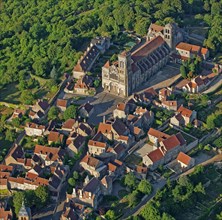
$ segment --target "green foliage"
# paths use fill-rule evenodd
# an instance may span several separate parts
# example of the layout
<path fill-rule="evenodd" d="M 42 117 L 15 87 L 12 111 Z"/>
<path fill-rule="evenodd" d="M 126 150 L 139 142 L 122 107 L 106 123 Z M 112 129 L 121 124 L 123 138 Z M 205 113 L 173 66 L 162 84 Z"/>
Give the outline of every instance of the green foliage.
<path fill-rule="evenodd" d="M 73 178 L 76 180 L 80 179 L 79 178 L 79 173 L 76 171 L 74 171 L 73 174 Z"/>
<path fill-rule="evenodd" d="M 215 121 L 216 117 L 215 114 L 212 114 L 208 116 L 206 121 L 207 129 L 210 129 L 208 130 L 213 129 L 215 128 Z"/>
<path fill-rule="evenodd" d="M 216 219 L 218 220 L 222 220 L 222 212 L 219 213 L 221 214 L 217 214 Z"/>
<path fill-rule="evenodd" d="M 20 101 L 25 104 L 30 105 L 32 105 L 35 99 L 35 95 L 29 90 L 23 90 L 20 97 Z"/>
<path fill-rule="evenodd" d="M 150 202 L 148 203 L 147 203 L 143 209 L 142 208 L 141 215 L 142 217 L 147 220 L 153 220 L 153 219 L 157 220 L 161 220 L 161 216 L 159 211 L 155 204 L 151 202 Z"/>
<path fill-rule="evenodd" d="M 35 191 L 35 195 L 37 199 L 36 198 L 36 202 L 39 202 L 36 205 L 40 207 L 42 207 L 48 202 L 49 198 L 49 192 L 47 187 L 43 186 L 39 186 Z"/>
<path fill-rule="evenodd" d="M 148 181 L 144 179 L 145 180 L 141 180 L 138 186 L 138 190 L 144 194 L 150 194 L 152 191 L 152 186 Z"/>
<path fill-rule="evenodd" d="M 73 178 L 69 178 L 68 181 L 69 185 L 73 187 L 76 185 L 76 180 Z"/>
<path fill-rule="evenodd" d="M 94 82 L 94 86 L 97 88 L 98 88 L 101 82 L 100 80 L 96 79 Z"/>
<path fill-rule="evenodd" d="M 24 198 L 24 193 L 22 192 L 16 192 L 13 196 L 13 204 L 15 211 L 15 212 L 17 216 L 21 208 Z"/>
<path fill-rule="evenodd" d="M 58 118 L 59 110 L 56 106 L 52 106 L 48 112 L 48 118 L 49 120 L 53 120 Z"/>
<path fill-rule="evenodd" d="M 54 65 L 50 73 L 50 78 L 54 80 L 57 80 L 58 78 L 58 74 Z"/>
<path fill-rule="evenodd" d="M 5 139 L 11 142 L 13 142 L 15 140 L 16 136 L 16 132 L 13 130 L 7 129 L 5 133 Z"/>
<path fill-rule="evenodd" d="M 131 207 L 134 207 L 138 204 L 139 200 L 139 192 L 136 190 L 135 190 L 130 194 L 129 194 L 127 198 L 129 203 L 130 208 Z"/>
<path fill-rule="evenodd" d="M 105 219 L 108 220 L 115 220 L 116 218 L 116 214 L 114 210 L 108 210 L 105 215 Z"/>
<path fill-rule="evenodd" d="M 126 174 L 124 180 L 124 184 L 130 188 L 133 189 L 135 189 L 137 184 L 137 180 L 135 176 L 131 171 L 130 173 Z"/>
<path fill-rule="evenodd" d="M 65 121 L 66 120 L 67 120 L 71 118 L 76 118 L 77 114 L 77 107 L 74 105 L 70 105 L 65 111 L 63 116 Z"/>

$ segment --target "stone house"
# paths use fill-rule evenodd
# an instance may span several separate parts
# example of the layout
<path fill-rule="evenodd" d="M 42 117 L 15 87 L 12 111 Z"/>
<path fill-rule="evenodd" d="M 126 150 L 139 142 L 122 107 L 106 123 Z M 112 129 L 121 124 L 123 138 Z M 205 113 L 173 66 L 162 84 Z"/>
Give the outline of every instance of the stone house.
<path fill-rule="evenodd" d="M 88 146 L 88 150 L 89 154 L 93 155 L 93 156 L 97 155 L 99 156 L 105 154 L 106 151 L 108 146 L 107 145 L 106 143 L 98 141 L 90 140 L 89 139 Z"/>
<path fill-rule="evenodd" d="M 63 123 L 61 131 L 65 134 L 68 134 L 73 131 L 78 127 L 78 121 L 77 121 L 74 119 L 69 119 Z"/>
<path fill-rule="evenodd" d="M 45 115 L 48 111 L 50 107 L 50 106 L 47 101 L 38 100 L 34 106 L 32 108 L 33 111 L 36 112 L 40 111 Z"/>
<path fill-rule="evenodd" d="M 78 94 L 83 94 L 83 95 L 87 94 L 91 91 L 95 92 L 95 88 L 93 86 L 93 79 L 92 77 L 88 75 L 83 75 L 85 76 L 81 76 L 74 85 L 74 92 Z"/>
<path fill-rule="evenodd" d="M 94 106 L 92 105 L 88 102 L 87 103 L 82 105 L 81 107 L 80 105 L 79 111 L 79 115 L 83 118 L 87 119 L 88 118 L 93 114 L 94 110 Z"/>
<path fill-rule="evenodd" d="M 113 110 L 113 117 L 116 118 L 125 119 L 129 113 L 130 111 L 129 105 L 128 105 L 124 103 L 118 103 L 116 109 Z"/>
<path fill-rule="evenodd" d="M 38 112 L 33 112 L 35 111 L 30 110 L 28 115 L 30 119 L 31 118 L 33 120 L 39 121 L 44 118 L 44 113 L 43 112 L 39 110 Z"/>
<path fill-rule="evenodd" d="M 64 140 L 64 135 L 59 133 L 60 132 L 54 131 L 50 131 L 49 135 L 48 136 L 48 144 L 51 145 L 53 143 L 60 143 L 58 144 L 62 145 Z"/>
<path fill-rule="evenodd" d="M 189 169 L 195 165 L 195 160 L 196 159 L 192 158 L 186 154 L 182 152 L 180 152 L 177 157 L 176 160 L 180 165 L 182 169 Z"/>
<path fill-rule="evenodd" d="M 176 115 L 171 118 L 170 121 L 171 124 L 179 127 L 180 126 L 187 126 L 188 124 L 192 124 L 195 119 L 197 118 L 197 113 L 194 109 L 193 111 L 182 106 L 181 105 L 177 111 Z"/>
<path fill-rule="evenodd" d="M 9 210 L 5 209 L 7 208 L 3 206 L 0 206 L 0 219 L 5 220 L 12 220 L 13 218 L 13 214 L 11 209 Z"/>
<path fill-rule="evenodd" d="M 164 140 L 170 137 L 171 136 L 165 133 L 152 128 L 150 128 L 148 132 L 148 137 L 149 141 L 153 143 L 156 147 L 158 147 L 160 142 L 163 140 Z"/>
<path fill-rule="evenodd" d="M 80 164 L 84 169 L 85 170 L 95 177 L 98 177 L 96 178 L 103 176 L 105 174 L 106 170 L 107 169 L 105 164 L 101 161 L 89 155 L 86 155 L 80 162 Z"/>
<path fill-rule="evenodd" d="M 73 132 L 68 138 L 66 141 L 67 149 L 65 149 L 69 152 L 67 153 L 71 156 L 75 156 L 73 155 L 76 154 L 80 152 L 80 151 L 84 149 L 86 142 L 86 137 L 82 136 L 83 135 L 78 134 L 75 132 Z"/>
<path fill-rule="evenodd" d="M 43 125 L 41 125 L 34 123 L 26 123 L 25 128 L 25 132 L 27 136 L 43 136 L 46 129 L 47 128 Z"/>
<path fill-rule="evenodd" d="M 66 110 L 69 104 L 68 100 L 62 99 L 57 99 L 56 104 L 57 107 L 63 112 Z"/>
<path fill-rule="evenodd" d="M 177 111 L 178 105 L 177 101 L 162 101 L 162 107 L 168 110 Z"/>

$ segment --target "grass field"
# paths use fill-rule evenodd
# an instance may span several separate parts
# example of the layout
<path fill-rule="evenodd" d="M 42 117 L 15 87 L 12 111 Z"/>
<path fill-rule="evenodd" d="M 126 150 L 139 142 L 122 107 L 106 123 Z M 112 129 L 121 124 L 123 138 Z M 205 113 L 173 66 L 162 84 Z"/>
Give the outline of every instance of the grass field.
<path fill-rule="evenodd" d="M 20 92 L 16 83 L 12 83 L 7 85 L 2 88 L 1 87 L 0 97 L 0 101 L 16 104 L 20 104 L 19 97 L 20 99 L 21 92 Z"/>

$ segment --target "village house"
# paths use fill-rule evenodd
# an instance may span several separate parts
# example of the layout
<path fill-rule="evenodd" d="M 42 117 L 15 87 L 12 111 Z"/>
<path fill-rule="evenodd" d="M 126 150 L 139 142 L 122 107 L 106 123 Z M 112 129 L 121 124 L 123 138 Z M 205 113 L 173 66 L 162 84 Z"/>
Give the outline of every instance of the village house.
<path fill-rule="evenodd" d="M 79 122 L 81 123 L 77 123 L 77 126 L 74 130 L 75 132 L 85 137 L 92 136 L 95 134 L 95 128 L 87 123 L 85 122 Z"/>
<path fill-rule="evenodd" d="M 3 220 L 12 220 L 13 218 L 13 214 L 11 209 L 7 210 L 5 206 L 2 206 L 0 203 L 0 219 Z"/>
<path fill-rule="evenodd" d="M 74 91 L 75 93 L 84 95 L 86 94 L 90 94 L 90 92 L 95 92 L 95 88 L 93 86 L 93 79 L 92 77 L 88 75 L 83 75 L 85 76 L 81 76 L 74 85 Z"/>
<path fill-rule="evenodd" d="M 192 124 L 195 119 L 197 118 L 197 114 L 195 110 L 193 110 L 193 111 L 182 106 L 181 105 L 177 111 L 176 115 L 171 118 L 170 121 L 171 124 L 179 127 L 180 126 L 187 126 L 188 124 Z"/>
<path fill-rule="evenodd" d="M 86 155 L 80 162 L 80 164 L 84 169 L 85 170 L 95 177 L 100 177 L 104 175 L 107 169 L 105 164 L 101 161 L 89 155 Z"/>
<path fill-rule="evenodd" d="M 10 121 L 16 118 L 23 118 L 21 117 L 26 114 L 24 113 L 27 111 L 19 109 L 15 109 L 12 115 L 9 120 Z"/>
<path fill-rule="evenodd" d="M 188 80 L 186 84 L 182 86 L 182 90 L 185 92 L 192 93 L 199 93 L 204 90 L 208 86 L 211 81 L 216 75 L 215 73 L 212 73 L 207 76 L 204 76 L 200 75 L 190 80 L 190 81 Z"/>
<path fill-rule="evenodd" d="M 157 147 L 158 147 L 160 142 L 164 140 L 165 140 L 171 136 L 167 134 L 158 130 L 151 128 L 150 128 L 147 134 L 148 134 L 148 140 L 152 143 Z"/>
<path fill-rule="evenodd" d="M 69 104 L 68 100 L 62 99 L 57 99 L 56 104 L 57 107 L 63 112 L 66 110 Z"/>
<path fill-rule="evenodd" d="M 59 133 L 60 132 L 54 131 L 50 131 L 49 135 L 48 136 L 48 144 L 51 145 L 52 143 L 57 144 L 58 144 L 62 145 L 64 140 L 64 135 Z"/>
<path fill-rule="evenodd" d="M 169 97 L 169 95 L 170 97 L 173 93 L 172 89 L 168 88 L 163 88 L 159 90 L 159 99 L 161 102 L 166 101 Z"/>
<path fill-rule="evenodd" d="M 40 145 L 36 145 L 34 150 L 34 154 L 38 155 L 44 162 L 46 166 L 48 166 L 54 164 L 58 164 L 58 163 L 62 164 L 64 159 L 64 152 L 61 148 L 49 147 L 44 146 Z"/>
<path fill-rule="evenodd" d="M 27 136 L 43 136 L 46 129 L 47 128 L 43 125 L 41 125 L 31 122 L 30 123 L 26 123 L 25 128 L 25 132 Z"/>
<path fill-rule="evenodd" d="M 77 121 L 74 119 L 69 119 L 63 123 L 61 131 L 65 134 L 67 134 L 67 135 L 71 132 L 75 130 L 76 127 L 78 127 L 78 121 Z"/>
<path fill-rule="evenodd" d="M 182 60 L 186 60 L 195 58 L 197 56 L 201 57 L 204 61 L 205 60 L 209 58 L 209 50 L 206 48 L 191 44 L 183 42 L 180 42 L 176 47 L 176 53 L 172 56 L 174 57 L 176 62 L 181 63 Z"/>
<path fill-rule="evenodd" d="M 67 146 L 66 150 L 67 150 L 69 155 L 71 156 L 75 156 L 74 155 L 79 153 L 80 151 L 84 149 L 86 142 L 86 137 L 82 136 L 83 135 L 78 134 L 75 132 L 74 132 L 70 134 L 66 141 L 66 146 Z"/>
<path fill-rule="evenodd" d="M 113 111 L 113 116 L 114 118 L 125 119 L 129 113 L 130 112 L 130 108 L 129 105 L 128 105 L 124 103 L 118 103 L 117 106 Z"/>
<path fill-rule="evenodd" d="M 93 114 L 94 110 L 94 106 L 92 105 L 88 102 L 80 106 L 79 111 L 79 115 L 83 118 L 87 119 L 88 118 Z"/>
<path fill-rule="evenodd" d="M 40 111 L 45 115 L 48 111 L 50 107 L 50 106 L 47 101 L 38 100 L 34 106 L 32 107 L 32 111 L 36 112 Z"/>
<path fill-rule="evenodd" d="M 162 101 L 162 107 L 168 110 L 177 111 L 178 105 L 177 101 Z"/>
<path fill-rule="evenodd" d="M 155 91 L 153 87 L 147 89 L 141 93 L 135 93 L 133 98 L 136 102 L 137 103 L 142 105 L 146 105 L 146 106 L 150 104 L 158 95 L 156 91 Z"/>
<path fill-rule="evenodd" d="M 93 155 L 93 156 L 97 155 L 99 156 L 103 154 L 105 154 L 105 153 L 107 149 L 107 144 L 103 142 L 91 140 L 89 140 L 88 145 L 88 150 L 89 154 Z"/>
<path fill-rule="evenodd" d="M 42 111 L 39 110 L 38 112 L 33 112 L 35 111 L 30 110 L 28 115 L 30 119 L 31 117 L 32 120 L 39 121 L 42 119 L 43 119 L 44 115 Z"/>
<path fill-rule="evenodd" d="M 78 79 L 83 76 L 88 72 L 90 71 L 93 65 L 101 53 L 105 53 L 103 52 L 110 48 L 110 38 L 104 37 L 98 37 L 94 39 L 93 39 L 87 49 L 78 61 L 73 70 L 73 77 Z"/>
<path fill-rule="evenodd" d="M 182 169 L 189 169 L 195 165 L 195 160 L 196 159 L 192 158 L 186 154 L 182 152 L 180 152 L 177 157 L 176 160 L 180 165 Z"/>

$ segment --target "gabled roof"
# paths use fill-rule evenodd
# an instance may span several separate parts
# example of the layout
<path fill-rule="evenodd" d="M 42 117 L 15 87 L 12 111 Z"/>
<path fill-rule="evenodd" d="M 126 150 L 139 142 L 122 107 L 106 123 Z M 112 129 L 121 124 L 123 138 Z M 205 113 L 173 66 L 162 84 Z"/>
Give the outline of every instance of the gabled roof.
<path fill-rule="evenodd" d="M 41 100 L 37 102 L 36 105 L 38 105 L 42 108 L 41 109 L 45 111 L 50 107 L 47 101 L 41 101 Z"/>
<path fill-rule="evenodd" d="M 54 131 L 50 131 L 49 135 L 48 136 L 48 141 L 55 142 L 62 142 L 63 140 L 64 135 L 59 133 L 59 132 Z"/>
<path fill-rule="evenodd" d="M 150 128 L 148 132 L 148 136 L 149 135 L 156 137 L 159 141 L 162 141 L 170 137 L 171 136 L 167 134 L 152 128 Z"/>
<path fill-rule="evenodd" d="M 191 117 L 192 113 L 192 111 L 182 106 L 181 105 L 177 111 L 177 112 L 181 113 L 182 116 L 187 117 Z"/>
<path fill-rule="evenodd" d="M 65 121 L 62 127 L 62 128 L 67 129 L 72 129 L 76 121 L 75 119 L 67 119 L 69 120 Z"/>
<path fill-rule="evenodd" d="M 86 103 L 79 108 L 82 109 L 82 108 L 85 109 L 89 114 L 93 108 L 93 104 L 92 106 L 91 104 L 87 102 L 88 103 Z"/>
<path fill-rule="evenodd" d="M 98 132 L 105 133 L 110 133 L 111 132 L 111 128 L 112 128 L 111 124 L 101 123 L 100 123 L 98 128 Z"/>
<path fill-rule="evenodd" d="M 68 103 L 68 100 L 62 99 L 57 99 L 57 101 L 56 105 L 59 107 L 67 107 Z"/>
<path fill-rule="evenodd" d="M 132 59 L 134 62 L 138 62 L 140 60 L 144 57 L 146 57 L 151 53 L 157 49 L 159 47 L 165 43 L 165 42 L 161 36 L 158 36 L 156 37 L 150 41 L 147 42 L 132 53 Z"/>
<path fill-rule="evenodd" d="M 106 148 L 106 143 L 92 140 L 89 140 L 88 145 L 89 145 L 101 148 Z"/>
<path fill-rule="evenodd" d="M 88 155 L 86 155 L 81 161 L 81 163 L 85 163 L 89 166 L 96 168 L 100 163 L 100 160 L 97 159 Z"/>
<path fill-rule="evenodd" d="M 180 152 L 177 157 L 177 161 L 179 161 L 186 165 L 190 165 L 189 164 L 192 158 L 186 154 L 182 152 Z"/>
<path fill-rule="evenodd" d="M 164 27 L 156 24 L 154 23 L 153 22 L 150 26 L 150 28 L 152 31 L 159 32 L 163 31 Z"/>
<path fill-rule="evenodd" d="M 173 135 L 171 136 L 165 140 L 162 141 L 163 145 L 166 149 L 168 151 L 178 146 L 180 146 L 180 142 L 176 136 L 177 135 Z"/>
<path fill-rule="evenodd" d="M 163 101 L 162 104 L 166 106 L 170 106 L 168 107 L 172 106 L 176 107 L 177 105 L 177 101 Z"/>
<path fill-rule="evenodd" d="M 162 159 L 164 156 L 162 152 L 158 147 L 157 149 L 151 152 L 147 155 L 153 163 L 154 163 Z"/>
<path fill-rule="evenodd" d="M 100 182 L 97 178 L 93 177 L 83 189 L 83 191 L 94 193 L 99 186 L 100 186 Z"/>

